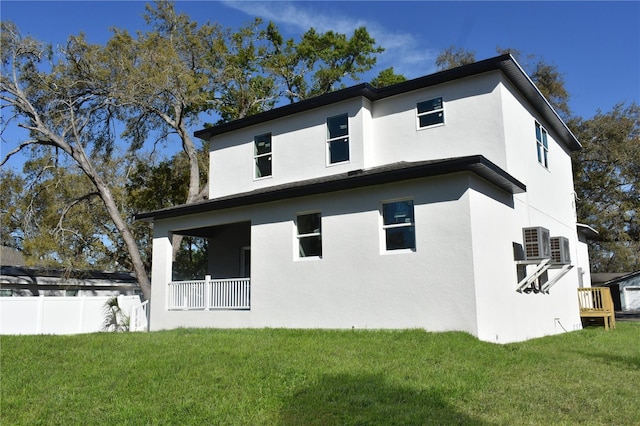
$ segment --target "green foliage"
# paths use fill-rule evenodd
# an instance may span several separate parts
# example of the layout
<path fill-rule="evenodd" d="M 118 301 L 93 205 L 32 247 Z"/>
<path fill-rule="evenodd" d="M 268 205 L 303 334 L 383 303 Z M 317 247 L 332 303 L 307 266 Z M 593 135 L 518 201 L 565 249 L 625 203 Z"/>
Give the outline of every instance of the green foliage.
<path fill-rule="evenodd" d="M 76 269 L 114 269 L 114 264 L 110 256 L 110 250 L 105 244 L 105 234 L 109 234 L 109 221 L 101 201 L 93 189 L 86 176 L 72 167 L 62 167 L 55 164 L 55 157 L 43 157 L 25 163 L 25 178 L 19 177 L 10 171 L 2 171 L 1 182 L 4 196 L 3 205 L 3 223 L 2 244 L 21 249 L 28 265 L 71 270 Z M 94 220 L 87 220 L 88 216 Z"/>
<path fill-rule="evenodd" d="M 373 79 L 370 83 L 373 87 L 379 88 L 403 82 L 407 80 L 405 76 L 399 74 L 395 74 L 393 67 L 381 70 L 377 77 Z"/>
<path fill-rule="evenodd" d="M 354 32 L 352 37 L 348 39 L 345 35 L 329 31 L 323 34 L 319 34 L 312 28 L 304 34 L 298 46 L 298 50 L 307 68 L 315 70 L 307 93 L 298 93 L 299 98 L 306 98 L 315 96 L 335 90 L 343 78 L 348 76 L 357 81 L 360 73 L 370 70 L 375 65 L 376 57 L 371 55 L 384 51 L 379 47 L 375 47 L 375 42 L 364 27 L 359 27 Z"/>
<path fill-rule="evenodd" d="M 557 65 L 546 62 L 543 58 L 532 54 L 524 56 L 519 50 L 511 48 L 503 48 L 499 47 L 496 49 L 498 54 L 511 54 L 527 71 L 531 79 L 542 94 L 549 102 L 560 116 L 565 122 L 571 120 L 571 111 L 569 105 L 570 93 L 566 90 L 564 78 Z"/>
<path fill-rule="evenodd" d="M 21 205 L 22 195 L 25 184 L 24 178 L 10 169 L 7 170 L 3 169 L 0 172 L 0 245 L 10 247 L 14 249 L 21 250 L 24 239 L 24 232 L 22 226 L 22 222 L 25 206 Z"/>
<path fill-rule="evenodd" d="M 208 265 L 209 261 L 208 254 L 208 240 L 203 238 L 191 237 L 186 236 L 181 241 L 181 249 L 176 254 L 172 269 L 172 279 L 177 281 L 186 280 L 203 279 L 208 273 Z"/>
<path fill-rule="evenodd" d="M 440 52 L 436 59 L 435 63 L 438 70 L 445 70 L 465 65 L 470 64 L 476 61 L 475 56 L 475 52 L 471 51 L 452 45 Z"/>
<path fill-rule="evenodd" d="M 536 63 L 530 77 L 540 91 L 563 119 L 567 120 L 571 113 L 568 103 L 569 99 L 569 94 L 566 89 L 563 75 L 558 69 L 557 65 L 549 64 L 540 58 Z"/>
<path fill-rule="evenodd" d="M 600 240 L 590 242 L 591 268 L 597 272 L 631 272 L 640 269 L 640 154 L 640 106 L 634 103 L 630 105 L 618 104 L 608 113 L 599 112 L 591 119 L 577 119 L 571 124 L 584 149 L 574 154 L 575 187 L 578 199 L 577 208 L 578 220 L 591 226 L 600 232 Z"/>
<path fill-rule="evenodd" d="M 252 115 L 273 108 L 278 97 L 276 76 L 264 71 L 264 62 L 270 54 L 265 41 L 267 35 L 261 27 L 262 21 L 256 18 L 252 23 L 239 29 L 237 32 L 227 31 L 219 44 L 220 55 L 224 63 L 224 68 L 221 73 L 220 83 L 209 96 L 216 101 L 213 105 L 220 117 L 222 122 L 230 121 Z M 270 24 L 269 28 L 277 32 L 277 29 Z"/>
<path fill-rule="evenodd" d="M 428 333 L 418 330 L 396 331 L 264 330 L 202 330 L 186 329 L 149 333 L 104 333 L 69 336 L 2 336 L 1 357 L 3 380 L 1 391 L 3 424 L 249 424 L 253 425 L 406 424 L 544 424 L 635 425 L 640 417 L 640 406 L 636 403 L 640 361 L 636 345 L 640 337 L 640 324 L 619 322 L 616 330 L 606 331 L 600 327 L 508 345 L 488 344 L 463 333 Z"/>
<path fill-rule="evenodd" d="M 161 161 L 156 164 L 146 161 L 141 158 L 136 159 L 128 173 L 126 182 L 124 186 L 125 199 L 124 203 L 131 215 L 140 212 L 157 210 L 183 204 L 187 196 L 189 184 L 189 160 L 183 152 L 179 152 L 170 159 Z M 146 222 L 135 222 L 130 225 L 140 248 L 142 258 L 146 269 L 151 271 L 152 247 L 152 228 Z M 176 260 L 177 269 L 190 269 L 191 261 L 194 256 L 193 252 L 202 249 L 207 245 L 205 241 L 188 238 L 177 242 L 182 248 Z M 198 156 L 200 175 L 200 184 L 204 185 L 207 178 L 206 174 L 208 157 L 208 152 L 202 147 L 198 152 Z M 204 272 L 202 268 L 202 260 L 198 258 L 196 270 L 201 274 L 197 277 L 202 279 L 206 272 L 206 258 Z M 126 258 L 119 261 L 126 262 Z"/>

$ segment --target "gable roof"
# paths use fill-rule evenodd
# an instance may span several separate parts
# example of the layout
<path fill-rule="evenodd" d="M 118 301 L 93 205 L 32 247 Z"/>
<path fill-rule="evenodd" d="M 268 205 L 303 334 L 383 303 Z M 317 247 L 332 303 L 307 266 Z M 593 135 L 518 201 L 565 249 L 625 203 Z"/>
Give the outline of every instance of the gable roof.
<path fill-rule="evenodd" d="M 263 203 L 358 188 L 426 177 L 430 177 L 461 172 L 471 172 L 510 194 L 526 192 L 526 186 L 502 169 L 481 155 L 413 162 L 400 162 L 364 170 L 360 169 L 344 173 L 263 188 L 252 191 L 153 211 L 135 214 L 135 220 L 149 220 L 170 218 L 179 216 Z"/>
<path fill-rule="evenodd" d="M 554 131 L 559 137 L 561 142 L 571 151 L 580 150 L 581 146 L 578 140 L 554 109 L 513 57 L 509 53 L 500 56 L 432 74 L 381 88 L 376 88 L 366 83 L 339 90 L 267 111 L 247 117 L 200 130 L 193 133 L 196 137 L 207 140 L 216 135 L 222 134 L 250 126 L 328 105 L 356 97 L 364 97 L 373 101 L 456 80 L 492 71 L 501 71 L 540 115 L 548 128 Z"/>
<path fill-rule="evenodd" d="M 613 279 L 611 279 L 602 284 L 605 286 L 610 286 L 616 284 L 618 284 L 625 281 L 629 281 L 633 278 L 640 276 L 640 270 L 626 274 L 622 274 L 622 276 L 619 276 Z"/>

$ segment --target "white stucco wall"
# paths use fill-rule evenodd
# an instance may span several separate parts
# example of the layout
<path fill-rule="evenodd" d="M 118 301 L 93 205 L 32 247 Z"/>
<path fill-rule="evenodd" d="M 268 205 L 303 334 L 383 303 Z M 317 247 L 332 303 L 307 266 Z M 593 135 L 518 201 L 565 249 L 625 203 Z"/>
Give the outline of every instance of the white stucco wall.
<path fill-rule="evenodd" d="M 210 198 L 254 190 L 259 188 L 404 161 L 419 161 L 481 154 L 502 167 L 507 167 L 500 85 L 503 76 L 498 72 L 493 72 L 372 102 L 360 97 L 212 137 L 210 157 Z M 327 165 L 326 144 L 326 118 L 345 113 L 349 115 L 350 162 Z M 272 177 L 254 179 L 253 156 L 253 137 L 266 133 L 272 133 Z M 442 96 L 444 101 L 445 125 L 417 130 L 416 102 Z"/>
<path fill-rule="evenodd" d="M 251 219 L 252 281 L 252 302 L 250 311 L 166 311 L 166 289 L 170 271 L 166 268 L 154 268 L 151 329 L 183 327 L 284 327 L 307 328 L 423 328 L 434 331 L 461 330 L 477 335 L 473 263 L 469 241 L 471 233 L 467 189 L 467 173 L 453 176 L 419 180 L 327 195 L 266 204 L 255 207 L 191 216 L 178 220 L 157 221 L 154 229 L 158 243 L 154 247 L 154 264 L 165 264 L 171 249 L 163 243 L 171 228 L 207 226 Z M 385 252 L 382 246 L 382 233 L 380 212 L 381 202 L 399 198 L 414 198 L 417 245 L 416 252 Z M 320 211 L 322 215 L 323 256 L 319 259 L 298 259 L 294 220 L 297 212 Z"/>
<path fill-rule="evenodd" d="M 363 122 L 370 123 L 370 114 L 363 106 L 371 103 L 363 98 L 355 98 L 303 113 L 295 114 L 287 117 L 216 136 L 211 140 L 210 165 L 210 198 L 254 190 L 260 188 L 340 173 L 364 167 L 363 134 L 365 130 Z M 331 165 L 327 158 L 327 137 L 326 118 L 347 113 L 349 118 L 350 161 Z M 266 133 L 272 133 L 272 177 L 254 179 L 254 137 Z"/>
<path fill-rule="evenodd" d="M 401 161 L 416 161 L 482 154 L 526 185 L 527 191 L 512 197 L 468 172 L 412 181 L 156 221 L 154 231 L 152 329 L 183 327 L 419 328 L 435 331 L 462 330 L 488 341 L 504 343 L 580 328 L 576 289 L 579 284 L 579 268 L 589 271 L 583 245 L 578 244 L 570 155 L 554 133 L 499 72 L 495 71 L 373 102 L 357 98 L 214 137 L 210 157 L 210 198 Z M 167 311 L 165 290 L 171 276 L 169 235 L 176 230 L 251 222 L 251 311 Z M 565 236 L 570 242 L 573 268 L 546 294 L 516 293 L 517 276 L 512 243 L 522 243 L 522 227 L 543 226 L 554 236 Z M 383 252 L 380 202 L 411 197 L 415 202 L 417 249 L 413 253 Z M 322 212 L 322 259 L 298 259 L 294 220 L 297 213 Z M 326 118 L 346 112 L 349 116 L 350 162 L 328 166 L 326 154 Z M 272 134 L 273 176 L 254 180 L 253 159 L 253 137 L 268 132 Z M 441 96 L 444 101 L 445 125 L 417 130 L 415 106 L 417 102 Z M 536 120 L 548 131 L 549 169 L 538 164 L 534 124 Z M 552 279 L 558 270 L 549 270 Z"/>
<path fill-rule="evenodd" d="M 513 242 L 522 243 L 523 215 L 514 214 L 514 208 L 521 210 L 527 208 L 500 191 L 478 178 L 472 178 L 470 197 L 470 214 L 472 226 L 472 237 L 478 318 L 478 337 L 483 340 L 501 343 L 511 342 L 578 329 L 580 324 L 576 289 L 578 285 L 577 268 L 572 270 L 555 284 L 548 293 L 521 293 L 516 291 L 517 277 L 513 251 Z M 550 280 L 558 273 L 558 269 L 550 269 L 548 273 Z"/>
<path fill-rule="evenodd" d="M 377 101 L 373 104 L 375 160 L 376 165 L 401 161 L 419 161 L 481 154 L 501 167 L 505 167 L 505 153 L 500 93 L 497 89 L 500 81 L 500 73 L 493 72 L 407 93 Z M 444 104 L 444 125 L 421 129 L 417 129 L 416 103 L 442 96 Z"/>

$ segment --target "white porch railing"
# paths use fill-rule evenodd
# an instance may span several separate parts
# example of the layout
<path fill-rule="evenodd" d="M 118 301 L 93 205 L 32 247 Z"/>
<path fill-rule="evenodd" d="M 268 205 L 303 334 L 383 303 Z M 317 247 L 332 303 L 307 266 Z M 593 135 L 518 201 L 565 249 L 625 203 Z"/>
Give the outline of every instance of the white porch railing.
<path fill-rule="evenodd" d="M 168 284 L 168 309 L 173 310 L 202 310 L 231 309 L 246 310 L 250 309 L 250 278 L 212 279 L 208 275 L 205 280 L 183 281 L 173 281 Z"/>

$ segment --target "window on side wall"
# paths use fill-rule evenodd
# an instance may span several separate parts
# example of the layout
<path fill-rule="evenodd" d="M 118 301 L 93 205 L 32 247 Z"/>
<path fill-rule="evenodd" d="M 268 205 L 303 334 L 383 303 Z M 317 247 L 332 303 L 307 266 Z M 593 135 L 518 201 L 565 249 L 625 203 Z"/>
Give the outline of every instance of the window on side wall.
<path fill-rule="evenodd" d="M 548 157 L 548 136 L 546 131 L 540 124 L 536 122 L 535 125 L 536 140 L 537 150 L 537 154 L 538 162 L 543 166 L 548 169 L 549 168 Z"/>
<path fill-rule="evenodd" d="M 322 257 L 321 220 L 321 213 L 310 213 L 297 215 L 296 225 L 297 227 L 297 237 L 299 249 L 299 258 L 314 257 Z"/>
<path fill-rule="evenodd" d="M 259 135 L 254 137 L 254 178 L 257 179 L 272 176 L 272 152 L 271 133 Z"/>
<path fill-rule="evenodd" d="M 332 117 L 327 119 L 327 152 L 328 164 L 334 164 L 349 161 L 349 140 L 348 117 L 347 113 Z"/>
<path fill-rule="evenodd" d="M 444 111 L 443 98 L 439 97 L 417 103 L 417 115 L 418 127 L 419 129 L 431 127 L 444 124 Z"/>
<path fill-rule="evenodd" d="M 415 235 L 414 207 L 413 200 L 405 200 L 401 201 L 387 202 L 382 204 L 383 228 L 386 251 L 407 249 L 415 250 L 416 246 Z"/>

